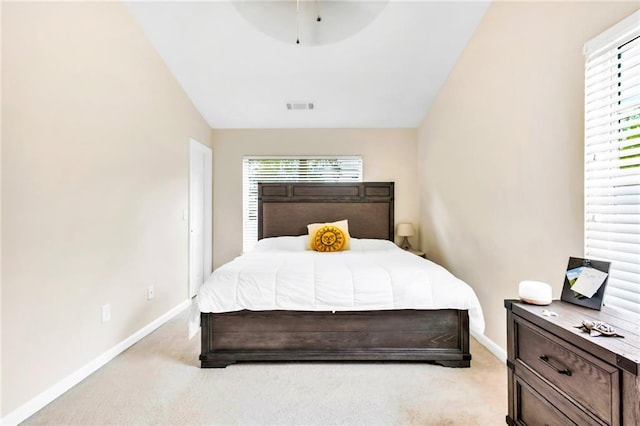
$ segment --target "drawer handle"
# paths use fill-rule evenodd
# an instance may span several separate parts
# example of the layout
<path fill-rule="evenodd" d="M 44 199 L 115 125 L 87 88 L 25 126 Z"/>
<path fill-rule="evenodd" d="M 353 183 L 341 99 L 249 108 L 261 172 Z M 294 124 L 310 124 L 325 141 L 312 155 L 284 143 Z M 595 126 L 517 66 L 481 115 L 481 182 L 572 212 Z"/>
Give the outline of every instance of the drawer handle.
<path fill-rule="evenodd" d="M 550 363 L 549 358 L 547 355 L 542 355 L 538 357 L 540 358 L 539 359 L 547 364 L 552 368 L 556 370 L 559 374 L 570 376 L 572 375 L 572 372 L 568 369 L 560 369 Z"/>

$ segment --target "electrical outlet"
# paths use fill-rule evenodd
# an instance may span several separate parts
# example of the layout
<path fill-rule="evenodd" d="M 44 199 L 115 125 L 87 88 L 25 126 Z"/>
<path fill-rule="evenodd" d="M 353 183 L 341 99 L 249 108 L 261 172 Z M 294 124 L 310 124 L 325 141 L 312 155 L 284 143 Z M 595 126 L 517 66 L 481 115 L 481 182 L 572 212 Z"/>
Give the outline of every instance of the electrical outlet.
<path fill-rule="evenodd" d="M 153 286 L 149 286 L 148 288 L 147 295 L 147 299 L 150 300 L 154 298 L 154 288 Z"/>
<path fill-rule="evenodd" d="M 105 323 L 111 320 L 111 309 L 110 304 L 107 304 L 102 306 L 102 322 Z"/>

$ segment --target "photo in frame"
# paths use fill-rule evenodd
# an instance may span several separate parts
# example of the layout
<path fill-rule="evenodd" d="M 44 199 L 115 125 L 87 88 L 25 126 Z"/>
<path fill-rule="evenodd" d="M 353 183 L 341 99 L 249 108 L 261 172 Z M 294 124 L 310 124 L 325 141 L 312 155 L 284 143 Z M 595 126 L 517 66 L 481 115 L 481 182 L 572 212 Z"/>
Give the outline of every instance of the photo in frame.
<path fill-rule="evenodd" d="M 561 300 L 574 304 L 597 310 L 601 310 L 604 295 L 609 275 L 610 262 L 580 258 L 570 257 L 564 279 L 564 283 L 561 295 Z"/>

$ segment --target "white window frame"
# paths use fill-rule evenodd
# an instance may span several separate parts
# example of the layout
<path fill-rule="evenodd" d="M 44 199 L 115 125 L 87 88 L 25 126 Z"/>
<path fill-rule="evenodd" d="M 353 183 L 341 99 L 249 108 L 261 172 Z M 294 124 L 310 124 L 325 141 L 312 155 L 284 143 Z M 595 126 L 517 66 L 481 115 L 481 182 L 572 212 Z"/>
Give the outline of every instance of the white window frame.
<path fill-rule="evenodd" d="M 243 252 L 251 251 L 257 241 L 257 182 L 280 182 L 284 181 L 295 182 L 361 182 L 363 177 L 363 156 L 355 156 L 243 156 Z M 260 174 L 253 174 L 250 166 L 251 162 L 268 161 L 284 161 L 288 162 L 317 161 L 321 160 L 338 161 L 344 165 L 345 171 L 337 174 L 319 170 L 314 171 L 304 170 L 302 173 L 293 169 L 279 170 L 274 169 Z"/>
<path fill-rule="evenodd" d="M 640 145 L 640 67 L 640 10 L 585 44 L 584 51 L 586 57 L 585 80 L 585 257 L 611 262 L 608 285 L 605 294 L 604 304 L 640 314 Z"/>

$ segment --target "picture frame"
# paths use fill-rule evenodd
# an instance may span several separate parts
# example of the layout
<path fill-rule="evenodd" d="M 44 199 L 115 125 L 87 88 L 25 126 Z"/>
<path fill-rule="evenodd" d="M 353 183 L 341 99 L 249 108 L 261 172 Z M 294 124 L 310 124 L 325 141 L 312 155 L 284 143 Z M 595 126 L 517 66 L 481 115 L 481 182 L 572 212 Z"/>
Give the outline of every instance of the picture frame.
<path fill-rule="evenodd" d="M 560 299 L 566 302 L 596 310 L 601 310 L 604 295 L 609 276 L 610 262 L 588 259 L 584 258 L 570 257 L 568 263 L 567 270 L 564 277 L 564 283 Z M 583 270 L 582 268 L 592 268 L 606 274 L 606 278 L 591 297 L 587 297 L 572 290 L 572 286 L 576 283 L 577 279 Z"/>

